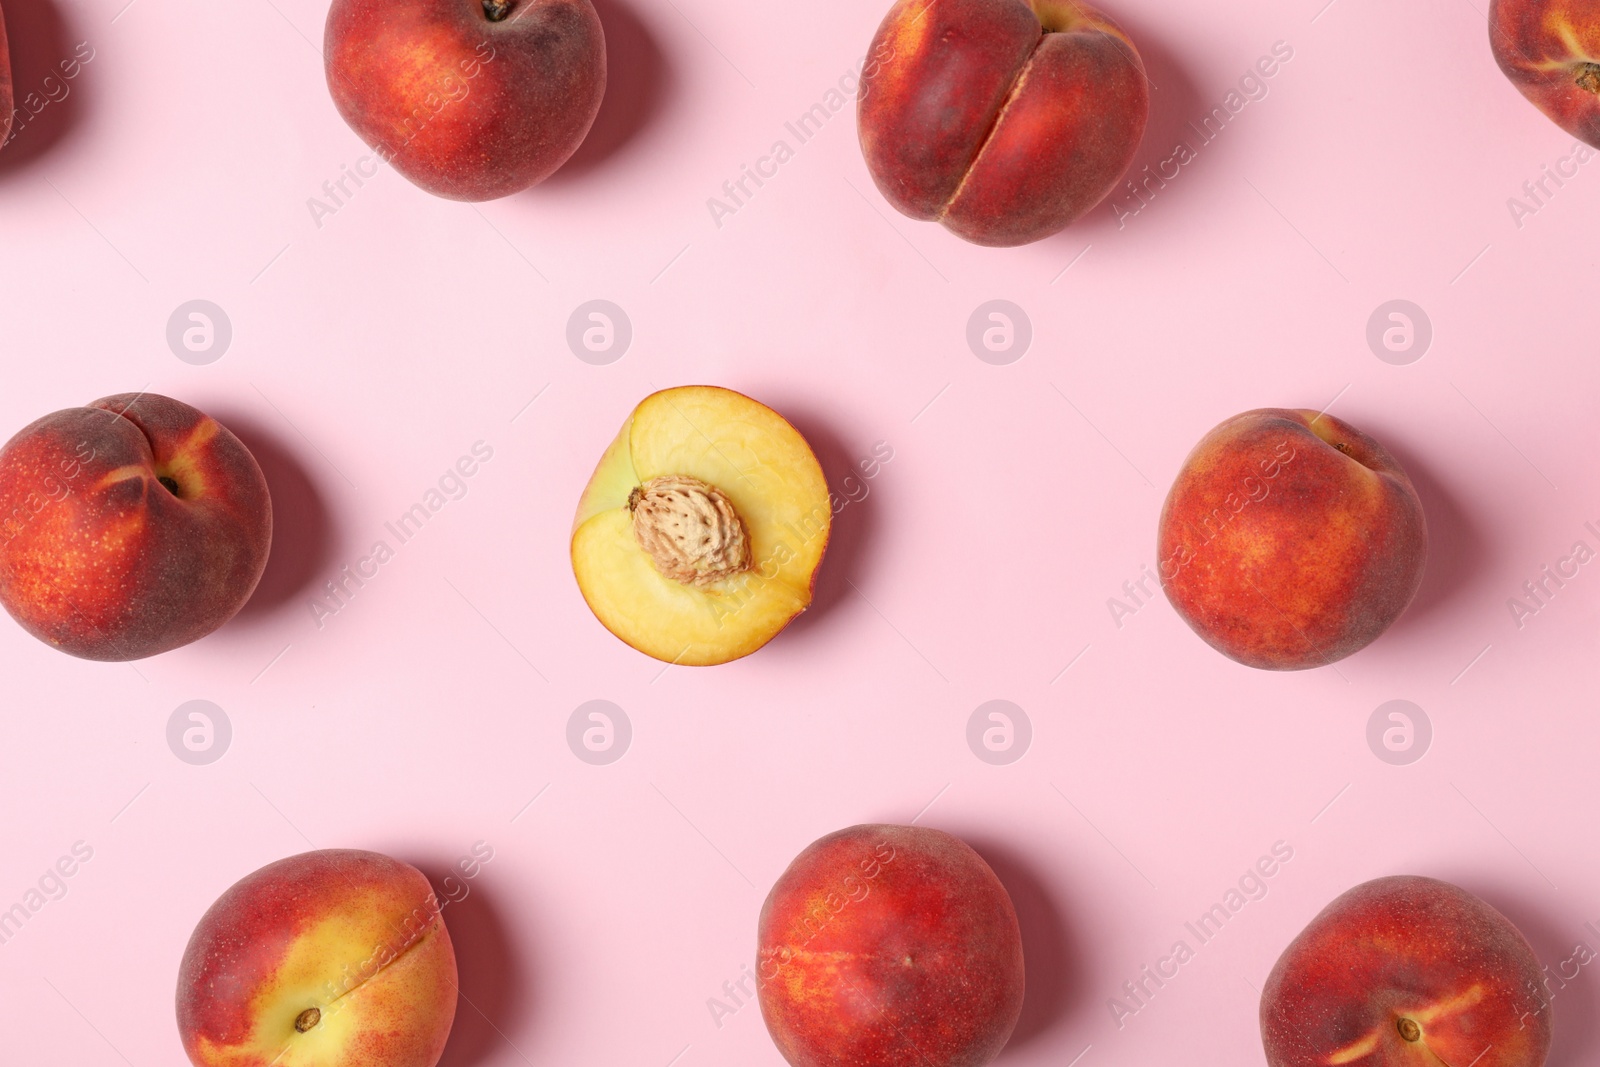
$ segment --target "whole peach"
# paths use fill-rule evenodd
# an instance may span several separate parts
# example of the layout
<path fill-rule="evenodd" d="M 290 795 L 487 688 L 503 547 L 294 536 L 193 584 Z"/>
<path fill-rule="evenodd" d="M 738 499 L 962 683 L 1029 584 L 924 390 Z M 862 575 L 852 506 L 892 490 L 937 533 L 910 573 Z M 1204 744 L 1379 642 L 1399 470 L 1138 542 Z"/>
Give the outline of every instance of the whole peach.
<path fill-rule="evenodd" d="M 265 567 L 271 543 L 272 508 L 263 474 L 249 450 L 220 423 L 186 404 L 157 394 L 120 394 L 48 415 L 23 428 L 0 451 L 0 603 L 30 633 L 61 651 L 94 660 L 133 660 L 167 651 L 207 635 L 235 615 L 251 595 Z"/>
<path fill-rule="evenodd" d="M 1538 960 L 1516 927 L 1489 904 L 1454 885 L 1426 877 L 1392 876 L 1363 883 L 1335 899 L 1291 942 L 1273 968 L 1263 989 L 1259 1016 L 1268 1067 L 1438 1067 L 1445 1064 L 1478 1067 L 1542 1067 L 1551 1042 L 1551 1013 Z"/>
<path fill-rule="evenodd" d="M 539 183 L 560 167 L 582 143 L 598 111 L 607 80 L 603 29 L 590 0 L 333 0 L 325 29 L 326 77 L 337 110 L 359 136 L 410 181 L 438 196 L 467 202 L 505 197 Z"/>
<path fill-rule="evenodd" d="M 195 1067 L 432 1067 L 441 1056 L 453 1022 L 458 988 L 456 961 L 439 903 L 425 877 L 413 867 L 375 852 L 331 848 L 274 861 L 234 884 L 207 910 L 191 936 L 180 966 L 176 998 L 177 1020 L 185 1051 Z"/>
<path fill-rule="evenodd" d="M 945 832 L 912 826 L 860 825 L 827 835 L 806 848 L 775 883 L 761 910 L 758 929 L 758 996 L 764 1020 L 778 1049 L 794 1067 L 870 1064 L 876 1067 L 981 1067 L 1000 1053 L 1018 1020 L 1025 988 L 1021 935 L 1011 900 L 990 867 L 963 841 Z"/>
<path fill-rule="evenodd" d="M 1404 470 L 1380 444 L 1340 419 L 1308 410 L 1257 409 L 1232 417 L 1211 430 L 1189 454 L 1166 499 L 1159 522 L 1157 554 L 1161 584 L 1178 615 L 1211 646 L 1241 663 L 1262 669 L 1297 670 L 1333 663 L 1367 646 L 1400 616 L 1420 587 L 1428 544 L 1422 504 Z"/>
<path fill-rule="evenodd" d="M 899 211 L 915 219 L 936 220 L 959 236 L 978 244 L 1004 246 L 1036 241 L 1061 230 L 1101 201 L 1129 168 L 1148 117 L 1148 85 L 1142 61 L 1127 34 L 1106 15 L 1076 0 L 898 0 L 876 31 L 863 72 L 858 100 L 858 131 L 867 166 L 880 191 Z"/>

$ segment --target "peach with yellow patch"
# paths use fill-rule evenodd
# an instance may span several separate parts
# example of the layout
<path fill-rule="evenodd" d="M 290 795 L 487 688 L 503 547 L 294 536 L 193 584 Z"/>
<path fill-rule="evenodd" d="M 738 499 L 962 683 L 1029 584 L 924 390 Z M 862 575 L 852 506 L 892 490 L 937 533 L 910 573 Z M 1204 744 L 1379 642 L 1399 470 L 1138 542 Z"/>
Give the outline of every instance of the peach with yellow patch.
<path fill-rule="evenodd" d="M 1529 101 L 1567 132 L 1594 147 L 1600 147 L 1600 0 L 1492 0 L 1488 20 L 1492 52 L 1503 73 Z"/>
<path fill-rule="evenodd" d="M 1333 416 L 1308 410 L 1258 409 L 1230 418 L 1209 432 L 1189 454 L 1167 497 L 1159 521 L 1157 555 L 1160 582 L 1175 610 L 1208 644 L 1241 663 L 1262 669 L 1293 670 L 1322 666 L 1350 655 L 1373 641 L 1401 615 L 1421 585 L 1428 537 L 1421 503 L 1408 476 L 1393 457 L 1373 439 Z"/>
<path fill-rule="evenodd" d="M 1148 119 L 1148 85 L 1142 61 L 1127 34 L 1108 16 L 1075 0 L 899 0 L 883 20 L 868 52 L 858 100 L 858 132 L 866 163 L 880 191 L 899 211 L 915 219 L 936 220 L 966 240 L 985 245 L 1015 245 L 1038 240 L 1059 231 L 1104 199 L 1130 165 Z"/>
<path fill-rule="evenodd" d="M 844 1064 L 870 1064 L 876 1067 L 980 1067 L 999 1055 L 1020 1016 L 1025 980 L 1021 932 L 1010 897 L 988 864 L 960 838 L 928 827 L 866 824 L 831 833 L 804 849 L 777 880 L 763 905 L 758 922 L 757 992 L 763 1018 L 776 1047 L 793 1067 L 837 1067 Z"/>
<path fill-rule="evenodd" d="M 1540 964 L 1516 927 L 1489 904 L 1450 883 L 1420 876 L 1390 876 L 1358 885 L 1329 904 L 1283 952 L 1263 987 L 1260 1018 L 1268 1067 L 1438 1067 L 1442 1064 L 1481 1067 L 1542 1067 L 1551 1042 L 1551 1013 Z"/>
<path fill-rule="evenodd" d="M 96 660 L 130 660 L 167 651 L 207 635 L 232 617 L 246 603 L 264 570 L 271 543 L 272 509 L 264 476 L 249 450 L 218 421 L 177 400 L 147 393 L 117 395 L 45 416 L 19 431 L 0 451 L 0 603 L 33 636 L 73 655 Z"/>
<path fill-rule="evenodd" d="M 442 1054 L 454 1016 L 458 986 L 455 958 L 438 902 L 425 877 L 413 867 L 377 853 L 336 848 L 297 855 L 269 864 L 233 885 L 206 912 L 191 937 L 180 967 L 176 1001 L 178 1026 L 186 1053 L 195 1067 L 433 1067 Z"/>
<path fill-rule="evenodd" d="M 572 565 L 581 593 L 600 622 L 627 644 L 657 659 L 685 665 L 711 665 L 741 657 L 761 647 L 810 604 L 815 575 L 828 541 L 833 505 L 820 465 L 801 434 L 773 410 L 741 394 L 719 387 L 689 386 L 653 393 L 636 407 L 602 457 L 579 502 L 571 540 Z"/>

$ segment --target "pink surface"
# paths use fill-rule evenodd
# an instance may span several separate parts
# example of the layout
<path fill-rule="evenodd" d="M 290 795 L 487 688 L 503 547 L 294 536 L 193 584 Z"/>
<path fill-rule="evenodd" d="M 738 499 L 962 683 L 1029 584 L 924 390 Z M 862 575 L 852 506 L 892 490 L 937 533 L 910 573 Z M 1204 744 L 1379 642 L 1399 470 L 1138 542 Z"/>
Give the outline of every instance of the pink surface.
<path fill-rule="evenodd" d="M 262 863 L 319 845 L 378 848 L 443 874 L 482 841 L 494 856 L 445 914 L 459 945 L 464 996 L 448 1064 L 779 1064 L 754 1006 L 708 1007 L 753 959 L 756 914 L 768 886 L 806 842 L 855 821 L 917 821 L 967 836 L 1017 899 L 1027 942 L 1030 994 L 1005 1066 L 1260 1062 L 1255 991 L 1282 947 L 1333 895 L 1380 873 L 1413 872 L 1453 879 L 1507 912 L 1554 971 L 1579 941 L 1599 948 L 1600 872 L 1593 844 L 1600 563 L 1588 564 L 1520 627 L 1506 603 L 1581 540 L 1600 549 L 1593 299 L 1600 163 L 1588 162 L 1519 224 L 1506 203 L 1573 144 L 1500 77 L 1473 2 L 1117 3 L 1157 86 L 1141 165 L 1157 166 L 1280 40 L 1293 59 L 1123 227 L 1108 206 L 1054 239 L 1016 250 L 981 250 L 891 212 L 864 171 L 848 106 L 802 145 L 786 128 L 853 69 L 883 12 L 874 4 L 827 3 L 781 13 L 715 0 L 603 0 L 615 79 L 592 142 L 546 187 L 477 208 L 431 199 L 384 170 L 318 226 L 306 201 L 369 153 L 335 115 L 320 74 L 322 0 L 189 4 L 144 0 L 5 0 L 20 100 L 83 40 L 94 57 L 0 157 L 7 367 L 0 428 L 113 392 L 151 388 L 216 414 L 258 451 L 280 510 L 276 557 L 255 603 L 213 638 L 134 666 L 80 663 L 0 625 L 7 739 L 0 749 L 0 908 L 11 905 L 80 840 L 94 856 L 0 948 L 9 1062 L 181 1063 L 171 989 L 188 932 L 220 891 Z M 565 556 L 572 510 L 592 466 L 633 403 L 654 387 L 722 383 L 773 404 L 811 437 L 835 486 L 882 441 L 894 457 L 839 516 L 814 610 L 758 655 L 718 669 L 665 669 L 607 635 L 582 604 Z M 1432 558 L 1419 603 L 1376 645 L 1331 669 L 1276 675 L 1236 666 L 1204 646 L 1160 599 L 1116 620 L 1107 605 L 1153 561 L 1159 502 L 1190 446 L 1215 422 L 1246 407 L 1327 405 L 1397 453 L 1418 483 L 1432 528 Z M 1137 1013 L 1115 1022 L 1107 1004 L 1278 841 L 1294 858 Z M 315 622 L 310 601 L 480 440 L 494 456 L 337 614 Z M 1556 1067 L 1600 1058 L 1600 979 L 1588 967 L 1556 994 Z M 1032 320 L 1032 347 L 1009 366 L 979 361 L 964 337 L 973 309 L 992 298 L 1015 302 Z M 620 361 L 591 366 L 567 349 L 567 318 L 592 298 L 625 308 L 634 338 Z M 1419 362 L 1392 366 L 1367 347 L 1367 318 L 1393 298 L 1425 308 L 1434 340 Z M 572 710 L 597 698 L 626 709 L 632 747 L 609 766 L 580 762 L 565 740 Z M 1020 761 L 991 766 L 967 747 L 968 717 L 991 698 L 1025 708 L 1034 736 Z M 164 336 L 173 309 L 201 297 L 226 310 L 233 343 L 210 365 L 180 362 Z M 168 716 L 195 698 L 223 707 L 234 732 L 223 759 L 195 767 L 167 748 Z M 1390 766 L 1367 747 L 1368 718 L 1394 698 L 1425 709 L 1434 737 L 1420 762 Z M 706 203 L 781 138 L 795 155 L 718 226 Z"/>

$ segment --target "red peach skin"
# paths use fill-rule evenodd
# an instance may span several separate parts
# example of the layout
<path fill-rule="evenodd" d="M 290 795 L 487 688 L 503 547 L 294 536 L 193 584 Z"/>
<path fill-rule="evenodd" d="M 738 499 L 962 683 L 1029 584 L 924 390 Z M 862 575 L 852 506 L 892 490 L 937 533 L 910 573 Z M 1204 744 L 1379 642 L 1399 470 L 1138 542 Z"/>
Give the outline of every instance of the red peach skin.
<path fill-rule="evenodd" d="M 1567 132 L 1590 145 L 1600 148 L 1600 0 L 1492 0 L 1488 18 L 1492 51 L 1502 71 L 1524 96 Z"/>
<path fill-rule="evenodd" d="M 1025 988 L 1021 936 L 1011 900 L 989 866 L 964 841 L 940 831 L 910 826 L 861 825 L 827 835 L 806 848 L 775 883 L 761 911 L 758 933 L 758 995 L 764 1020 L 778 1049 L 793 1067 L 837 1067 L 848 1063 L 883 1067 L 981 1067 L 1000 1053 L 1018 1020 Z"/>
<path fill-rule="evenodd" d="M 337 110 L 361 138 L 414 184 L 442 198 L 477 202 L 507 196 L 539 183 L 560 167 L 582 143 L 600 107 L 606 83 L 606 55 L 601 22 L 590 0 L 333 0 L 325 30 L 326 77 Z"/>
<path fill-rule="evenodd" d="M 1262 990 L 1260 1022 L 1268 1067 L 1542 1067 L 1551 1042 L 1551 1012 L 1538 960 L 1516 927 L 1486 902 L 1449 883 L 1418 876 L 1392 876 L 1358 885 L 1329 904 L 1283 952 Z"/>
<path fill-rule="evenodd" d="M 922 0 L 898 0 L 879 27 L 864 67 L 858 105 L 858 131 L 866 163 L 880 191 L 899 211 L 915 219 L 936 220 L 961 237 L 983 245 L 1009 246 L 1038 240 L 1061 230 L 1102 200 L 1126 172 L 1142 136 L 1148 115 L 1148 86 L 1141 59 L 1127 35 L 1105 14 L 1069 0 Z"/>
<path fill-rule="evenodd" d="M 13 87 L 8 44 L 3 14 L 0 10 L 0 148 L 3 148 L 8 138 L 13 119 L 14 105 Z"/>
<path fill-rule="evenodd" d="M 271 543 L 272 513 L 266 482 L 252 454 L 226 427 L 186 404 L 154 394 L 122 394 L 44 416 L 19 432 L 0 451 L 0 603 L 30 633 L 61 651 L 94 660 L 128 660 L 159 654 L 207 635 L 236 614 L 252 593 L 264 569 Z"/>
<path fill-rule="evenodd" d="M 326 849 L 277 860 L 241 879 L 216 899 L 195 928 L 181 961 L 175 1000 L 178 1027 L 185 1052 L 196 1067 L 434 1067 L 442 1053 L 452 1026 L 459 987 L 456 960 L 438 901 L 424 875 L 411 866 L 378 853 L 349 849 Z"/>
<path fill-rule="evenodd" d="M 1168 495 L 1160 517 L 1157 548 L 1160 582 L 1175 610 L 1201 638 L 1232 659 L 1259 669 L 1296 670 L 1322 666 L 1353 654 L 1380 636 L 1405 610 L 1421 586 L 1428 536 L 1421 502 L 1403 468 L 1377 441 L 1335 417 L 1308 410 L 1258 409 L 1232 417 L 1211 430 L 1189 454 Z"/>

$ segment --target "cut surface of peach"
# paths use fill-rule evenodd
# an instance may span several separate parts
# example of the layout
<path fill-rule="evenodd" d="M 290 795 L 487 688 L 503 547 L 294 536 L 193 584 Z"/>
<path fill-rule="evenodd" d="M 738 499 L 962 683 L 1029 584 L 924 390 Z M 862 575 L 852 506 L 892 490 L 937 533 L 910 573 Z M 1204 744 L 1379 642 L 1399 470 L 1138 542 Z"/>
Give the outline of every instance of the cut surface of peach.
<path fill-rule="evenodd" d="M 629 645 L 662 661 L 690 665 L 712 665 L 739 658 L 761 647 L 810 604 L 814 577 L 828 540 L 833 507 L 822 469 L 803 437 L 775 411 L 735 391 L 709 386 L 686 386 L 654 393 L 637 406 L 601 459 L 579 503 L 570 544 L 574 574 L 587 603 L 603 625 Z"/>

